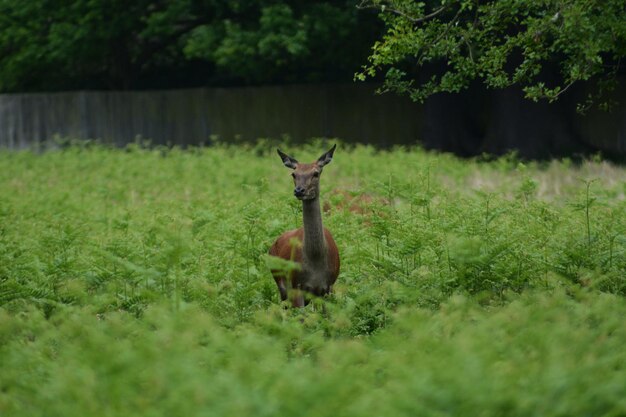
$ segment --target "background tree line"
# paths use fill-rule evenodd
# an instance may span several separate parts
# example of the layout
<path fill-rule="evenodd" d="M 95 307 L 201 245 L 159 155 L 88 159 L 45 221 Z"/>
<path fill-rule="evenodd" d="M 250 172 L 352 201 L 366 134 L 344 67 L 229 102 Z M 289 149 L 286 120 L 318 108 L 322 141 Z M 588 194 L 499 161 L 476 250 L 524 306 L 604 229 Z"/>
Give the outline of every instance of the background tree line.
<path fill-rule="evenodd" d="M 120 0 L 0 0 L 0 92 L 94 89 L 134 89 L 224 85 L 275 84 L 297 82 L 345 82 L 355 79 L 384 81 L 383 90 L 406 93 L 419 102 L 438 92 L 457 92 L 477 82 L 487 88 L 520 87 L 527 98 L 555 100 L 574 85 L 593 83 L 593 91 L 579 104 L 582 111 L 596 101 L 608 109 L 611 103 L 601 95 L 612 88 L 623 70 L 622 59 L 626 54 L 626 3 L 622 0 L 339 0 L 324 1 L 266 0 L 138 0 L 131 2 Z"/>
<path fill-rule="evenodd" d="M 358 9 L 356 0 L 314 1 L 282 1 L 260 0 L 223 1 L 215 0 L 129 1 L 121 0 L 0 0 L 0 92 L 82 89 L 127 89 L 160 88 L 216 85 L 342 81 L 351 81 L 355 71 L 364 63 L 372 43 L 381 32 L 382 24 L 375 14 Z"/>

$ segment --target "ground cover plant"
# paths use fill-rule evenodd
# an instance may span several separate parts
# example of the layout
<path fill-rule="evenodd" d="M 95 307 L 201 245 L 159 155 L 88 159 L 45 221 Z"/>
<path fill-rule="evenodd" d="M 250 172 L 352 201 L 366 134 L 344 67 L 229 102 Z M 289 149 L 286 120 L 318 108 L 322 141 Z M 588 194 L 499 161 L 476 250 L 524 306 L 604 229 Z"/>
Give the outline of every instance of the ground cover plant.
<path fill-rule="evenodd" d="M 302 309 L 283 309 L 267 265 L 267 250 L 278 234 L 301 223 L 300 203 L 293 198 L 290 175 L 281 165 L 270 140 L 251 145 L 221 145 L 183 150 L 134 146 L 116 150 L 87 142 L 41 153 L 0 151 L 0 415 L 13 416 L 194 416 L 356 415 L 497 416 L 625 415 L 626 373 L 626 301 L 626 170 L 601 161 L 521 163 L 513 155 L 491 161 L 462 161 L 448 155 L 401 148 L 383 152 L 366 146 L 340 145 L 322 180 L 322 200 L 329 204 L 324 220 L 339 245 L 343 267 L 332 296 Z M 327 144 L 314 140 L 308 145 L 280 145 L 305 160 L 314 160 Z M 359 214 L 349 210 L 353 198 L 362 205 Z"/>

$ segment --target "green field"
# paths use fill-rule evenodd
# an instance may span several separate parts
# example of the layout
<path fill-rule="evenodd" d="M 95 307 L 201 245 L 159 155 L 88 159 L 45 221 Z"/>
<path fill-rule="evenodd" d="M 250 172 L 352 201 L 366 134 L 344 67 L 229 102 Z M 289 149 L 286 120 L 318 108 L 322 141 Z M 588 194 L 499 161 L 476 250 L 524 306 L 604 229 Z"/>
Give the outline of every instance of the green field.
<path fill-rule="evenodd" d="M 465 160 L 413 148 L 384 151 L 341 144 L 322 177 L 322 199 L 332 206 L 323 219 L 338 243 L 343 267 L 333 294 L 302 309 L 284 309 L 266 263 L 266 251 L 278 235 L 301 224 L 300 202 L 292 196 L 292 180 L 268 140 L 254 145 L 218 146 L 185 150 L 131 146 L 122 150 L 84 143 L 44 153 L 0 151 L 0 416 L 464 416 L 625 416 L 626 408 L 626 169 L 602 161 L 521 163 L 513 156 L 487 161 Z M 308 145 L 283 147 L 300 161 L 315 160 L 329 145 L 318 141 Z M 345 209 L 347 196 L 366 195 L 369 200 L 362 215 Z"/>

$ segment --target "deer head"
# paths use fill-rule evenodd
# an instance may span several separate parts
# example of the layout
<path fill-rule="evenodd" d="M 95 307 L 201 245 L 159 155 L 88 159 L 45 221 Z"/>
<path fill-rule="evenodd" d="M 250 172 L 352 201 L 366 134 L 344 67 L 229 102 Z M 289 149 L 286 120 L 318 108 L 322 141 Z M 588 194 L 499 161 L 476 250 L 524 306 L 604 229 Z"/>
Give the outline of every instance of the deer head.
<path fill-rule="evenodd" d="M 308 164 L 300 163 L 294 158 L 284 153 L 279 149 L 277 149 L 278 153 L 286 167 L 293 169 L 292 175 L 294 182 L 294 196 L 301 200 L 311 200 L 316 199 L 319 195 L 319 181 L 323 167 L 331 162 L 336 146 L 335 144 L 331 149 L 319 157 L 317 161 Z"/>

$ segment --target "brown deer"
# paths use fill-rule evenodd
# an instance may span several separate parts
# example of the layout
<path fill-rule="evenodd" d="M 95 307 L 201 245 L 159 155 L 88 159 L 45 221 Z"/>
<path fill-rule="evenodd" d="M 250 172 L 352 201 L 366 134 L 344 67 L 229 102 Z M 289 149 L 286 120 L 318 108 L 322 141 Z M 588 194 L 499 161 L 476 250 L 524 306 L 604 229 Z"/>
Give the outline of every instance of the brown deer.
<path fill-rule="evenodd" d="M 333 209 L 337 209 L 341 211 L 348 211 L 352 213 L 370 217 L 374 212 L 373 207 L 383 205 L 389 205 L 389 201 L 387 199 L 375 196 L 365 193 L 354 193 L 350 191 L 342 189 L 334 189 L 330 191 L 331 197 L 335 201 L 325 201 L 323 204 L 323 212 L 328 215 L 332 213 Z"/>
<path fill-rule="evenodd" d="M 339 273 L 340 263 L 338 248 L 330 232 L 323 227 L 320 203 L 320 178 L 323 167 L 331 162 L 336 145 L 325 153 L 315 162 L 308 164 L 301 163 L 278 149 L 278 153 L 284 165 L 293 170 L 292 175 L 294 182 L 294 196 L 302 201 L 303 211 L 303 227 L 283 233 L 275 242 L 269 250 L 269 254 L 287 260 L 297 262 L 301 268 L 295 270 L 286 271 L 280 270 L 272 270 L 272 274 L 278 287 L 282 301 L 289 299 L 294 307 L 301 307 L 308 303 L 310 296 L 323 296 L 329 293 Z"/>

